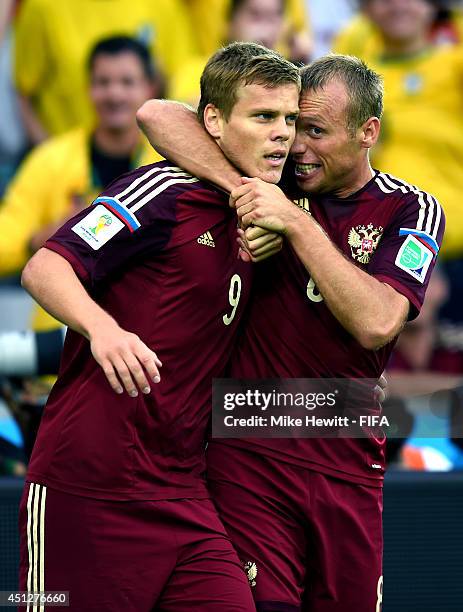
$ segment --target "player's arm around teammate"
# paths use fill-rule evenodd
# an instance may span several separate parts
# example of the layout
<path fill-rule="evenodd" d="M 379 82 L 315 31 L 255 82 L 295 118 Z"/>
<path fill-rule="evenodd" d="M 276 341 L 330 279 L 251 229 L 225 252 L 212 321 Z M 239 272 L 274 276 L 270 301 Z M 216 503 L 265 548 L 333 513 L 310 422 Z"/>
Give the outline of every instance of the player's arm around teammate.
<path fill-rule="evenodd" d="M 144 103 L 137 113 L 137 122 L 154 148 L 164 157 L 173 161 L 181 167 L 188 167 L 190 172 L 195 176 L 213 183 L 222 189 L 228 192 L 241 185 L 241 175 L 237 168 L 233 166 L 213 139 L 204 129 L 198 121 L 196 113 L 189 107 L 181 103 L 168 100 L 153 99 Z M 283 242 L 279 234 L 257 227 L 251 233 L 254 251 L 252 255 L 248 252 L 245 241 L 239 255 L 243 261 L 250 261 L 259 262 L 275 254 L 281 250 Z M 182 129 L 171 130 L 173 125 L 182 127 Z M 193 148 L 195 152 L 194 157 L 190 153 Z"/>
<path fill-rule="evenodd" d="M 166 100 L 153 99 L 144 103 L 137 113 L 137 122 L 149 141 L 158 152 L 166 158 L 172 160 L 181 167 L 188 167 L 193 175 L 213 183 L 228 192 L 241 184 L 241 175 L 237 168 L 233 167 L 210 135 L 206 133 L 204 129 L 199 122 L 196 114 L 190 107 L 178 102 Z M 182 129 L 173 130 L 171 126 L 182 126 Z M 196 154 L 191 156 L 192 145 Z"/>
<path fill-rule="evenodd" d="M 116 393 L 123 393 L 123 388 L 133 397 L 138 395 L 137 387 L 144 393 L 150 393 L 150 384 L 149 379 L 156 383 L 160 381 L 159 367 L 162 365 L 156 354 L 143 343 L 138 336 L 121 328 L 114 319 L 106 312 L 90 297 L 69 263 L 64 257 L 43 247 L 29 261 L 22 274 L 22 284 L 35 300 L 56 318 L 85 337 L 90 341 L 92 354 L 105 373 L 109 383 Z"/>
<path fill-rule="evenodd" d="M 373 350 L 382 346 L 394 338 L 401 330 L 407 318 L 409 307 L 408 299 L 388 285 L 379 281 L 350 262 L 334 244 L 315 220 L 287 198 L 281 190 L 274 185 L 269 185 L 257 179 L 242 179 L 244 184 L 232 191 L 231 204 L 236 207 L 242 227 L 247 228 L 252 225 L 285 235 L 308 271 L 333 314 L 364 348 Z M 249 242 L 248 247 L 252 252 L 257 246 L 252 240 L 253 236 L 248 234 Z"/>

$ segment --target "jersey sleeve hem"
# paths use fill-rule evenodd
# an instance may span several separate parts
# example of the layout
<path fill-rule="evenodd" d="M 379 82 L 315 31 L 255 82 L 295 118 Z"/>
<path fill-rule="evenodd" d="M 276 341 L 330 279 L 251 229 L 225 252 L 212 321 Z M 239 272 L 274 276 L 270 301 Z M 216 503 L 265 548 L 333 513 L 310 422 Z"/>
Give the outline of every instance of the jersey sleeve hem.
<path fill-rule="evenodd" d="M 387 284 L 404 296 L 409 300 L 410 304 L 410 309 L 408 317 L 409 322 L 417 317 L 421 309 L 421 305 L 412 291 L 398 280 L 383 274 L 376 275 L 372 275 L 379 281 Z"/>
<path fill-rule="evenodd" d="M 80 280 L 85 282 L 89 280 L 89 274 L 79 259 L 69 250 L 61 244 L 53 240 L 49 240 L 45 242 L 44 247 L 55 252 L 65 258 L 70 264 Z"/>

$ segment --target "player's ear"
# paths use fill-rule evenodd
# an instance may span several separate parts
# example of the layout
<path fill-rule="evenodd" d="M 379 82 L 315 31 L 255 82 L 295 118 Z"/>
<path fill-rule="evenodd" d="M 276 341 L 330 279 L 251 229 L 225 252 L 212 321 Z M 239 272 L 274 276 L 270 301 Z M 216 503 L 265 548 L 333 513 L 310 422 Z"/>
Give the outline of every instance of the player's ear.
<path fill-rule="evenodd" d="M 215 139 L 219 139 L 222 135 L 222 131 L 223 119 L 221 111 L 212 104 L 208 103 L 204 110 L 204 125 L 209 134 Z"/>
<path fill-rule="evenodd" d="M 380 129 L 380 120 L 376 117 L 370 117 L 362 126 L 360 129 L 360 135 L 359 133 L 361 148 L 370 148 L 375 145 L 379 137 Z"/>

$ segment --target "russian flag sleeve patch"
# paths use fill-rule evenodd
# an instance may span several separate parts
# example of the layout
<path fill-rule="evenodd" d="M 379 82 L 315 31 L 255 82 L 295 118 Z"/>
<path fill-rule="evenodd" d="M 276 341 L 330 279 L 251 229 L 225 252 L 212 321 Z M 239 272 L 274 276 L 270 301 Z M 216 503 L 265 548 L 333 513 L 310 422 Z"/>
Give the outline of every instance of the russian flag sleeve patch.
<path fill-rule="evenodd" d="M 102 205 L 106 208 L 122 222 L 125 224 L 131 233 L 140 228 L 140 224 L 134 214 L 117 199 L 113 197 L 103 196 L 104 197 L 99 197 L 94 200 L 93 205 Z"/>

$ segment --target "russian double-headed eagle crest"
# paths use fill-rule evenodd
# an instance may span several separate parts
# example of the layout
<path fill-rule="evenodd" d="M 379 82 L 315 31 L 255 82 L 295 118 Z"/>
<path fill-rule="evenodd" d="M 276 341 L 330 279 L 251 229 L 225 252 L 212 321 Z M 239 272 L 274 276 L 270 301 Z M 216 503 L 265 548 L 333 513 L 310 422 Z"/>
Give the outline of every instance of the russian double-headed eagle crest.
<path fill-rule="evenodd" d="M 256 563 L 251 561 L 249 561 L 244 564 L 244 569 L 246 573 L 249 583 L 251 587 L 255 587 L 256 585 L 256 580 L 257 574 L 258 572 Z"/>
<path fill-rule="evenodd" d="M 362 264 L 368 264 L 372 255 L 376 249 L 383 233 L 383 227 L 381 226 L 375 228 L 371 223 L 366 226 L 364 225 L 359 225 L 349 231 L 348 239 L 348 243 L 351 249 L 352 257 L 358 262 Z"/>

